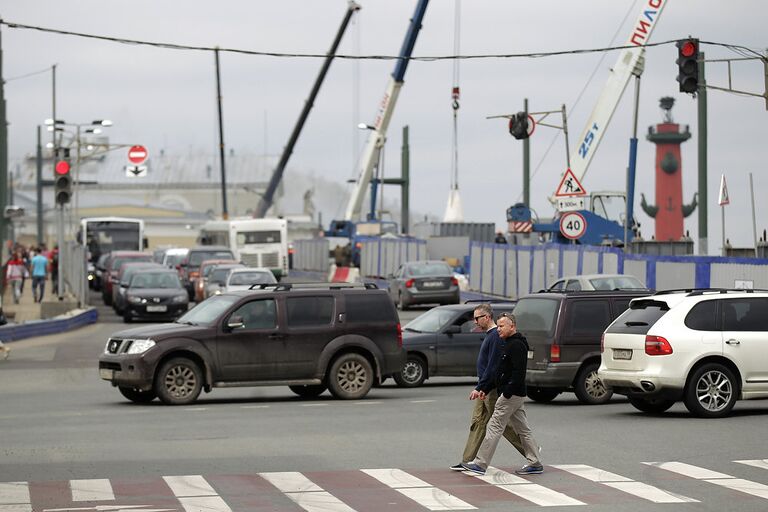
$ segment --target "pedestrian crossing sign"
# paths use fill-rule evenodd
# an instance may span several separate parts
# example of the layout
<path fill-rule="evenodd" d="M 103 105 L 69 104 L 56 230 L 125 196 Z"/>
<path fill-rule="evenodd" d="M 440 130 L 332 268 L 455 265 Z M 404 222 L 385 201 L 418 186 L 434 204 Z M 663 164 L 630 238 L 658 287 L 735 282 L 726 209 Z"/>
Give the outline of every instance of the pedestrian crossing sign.
<path fill-rule="evenodd" d="M 564 174 L 555 194 L 556 197 L 569 197 L 582 196 L 586 195 L 586 191 L 579 181 L 569 167 Z"/>

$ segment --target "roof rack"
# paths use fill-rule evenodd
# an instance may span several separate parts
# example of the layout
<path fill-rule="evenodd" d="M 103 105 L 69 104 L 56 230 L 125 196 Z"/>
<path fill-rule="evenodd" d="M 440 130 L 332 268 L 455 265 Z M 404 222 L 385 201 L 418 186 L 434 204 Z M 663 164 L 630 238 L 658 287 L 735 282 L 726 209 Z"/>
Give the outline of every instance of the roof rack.
<path fill-rule="evenodd" d="M 725 288 L 686 288 L 682 289 L 673 289 L 657 291 L 654 295 L 665 295 L 675 293 L 685 293 L 689 296 L 698 296 L 707 293 L 716 293 L 725 294 L 730 292 L 733 293 L 745 293 L 764 292 L 768 292 L 766 289 L 747 289 Z"/>
<path fill-rule="evenodd" d="M 471 304 L 478 303 L 476 304 L 487 303 L 491 303 L 489 304 L 498 303 L 513 303 L 517 302 L 516 299 L 506 298 L 496 298 L 494 299 L 469 299 L 463 302 L 466 304 Z"/>
<path fill-rule="evenodd" d="M 258 283 L 250 286 L 249 290 L 261 290 L 270 289 L 274 291 L 289 291 L 292 289 L 327 289 L 331 290 L 346 289 L 378 289 L 378 286 L 374 283 L 334 283 L 313 282 L 309 283 Z"/>
<path fill-rule="evenodd" d="M 614 288 L 616 289 L 600 290 L 547 290 L 543 289 L 534 293 L 549 293 L 573 295 L 580 294 L 589 295 L 609 293 L 643 293 L 652 294 L 653 290 L 646 288 Z"/>

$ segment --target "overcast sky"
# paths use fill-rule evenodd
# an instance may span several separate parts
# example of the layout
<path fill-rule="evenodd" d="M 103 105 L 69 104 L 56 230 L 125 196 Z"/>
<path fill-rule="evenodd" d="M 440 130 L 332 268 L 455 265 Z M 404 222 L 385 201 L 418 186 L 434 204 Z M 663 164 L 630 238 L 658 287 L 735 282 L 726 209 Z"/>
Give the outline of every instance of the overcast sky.
<path fill-rule="evenodd" d="M 113 119 L 112 142 L 145 144 L 153 152 L 179 153 L 202 150 L 218 152 L 214 56 L 211 52 L 169 50 L 2 27 L 3 72 L 8 111 L 10 162 L 35 151 L 35 127 L 51 115 L 51 72 L 13 79 L 57 65 L 57 117 L 70 122 L 87 122 L 99 118 Z M 461 107 L 459 111 L 459 185 L 467 221 L 505 223 L 505 209 L 522 198 L 522 143 L 509 136 L 505 121 L 486 117 L 520 111 L 526 97 L 531 111 L 569 109 L 570 144 L 573 149 L 619 52 L 609 52 L 601 62 L 601 54 L 461 61 L 460 67 Z M 181 44 L 264 51 L 325 54 L 348 6 L 345 0 L 244 1 L 152 0 L 0 0 L 0 15 L 5 21 L 100 35 Z M 462 0 L 460 50 L 462 54 L 502 54 L 592 48 L 624 44 L 644 2 L 629 0 L 536 1 Z M 768 229 L 768 177 L 766 173 L 768 113 L 763 99 L 709 91 L 709 247 L 712 254 L 720 247 L 720 209 L 716 203 L 721 173 L 726 175 L 731 201 L 726 211 L 727 235 L 736 246 L 752 245 L 749 173 L 754 175 L 758 230 Z M 321 65 L 321 59 L 250 56 L 221 54 L 225 143 L 237 153 L 281 153 Z M 400 176 L 401 127 L 410 125 L 411 142 L 412 209 L 442 216 L 450 189 L 453 64 L 449 61 L 411 63 L 389 130 L 384 163 L 386 177 Z M 395 63 L 391 61 L 335 59 L 288 167 L 343 182 L 357 175 L 357 158 L 368 134 L 355 129 L 359 121 L 371 124 Z M 653 235 L 653 221 L 639 209 L 639 192 L 654 204 L 654 145 L 644 139 L 648 126 L 661 122 L 660 96 L 675 97 L 674 121 L 689 125 L 694 137 L 683 145 L 683 203 L 689 203 L 697 189 L 697 102 L 677 90 L 676 48 L 671 44 L 648 49 L 641 89 L 636 212 L 646 239 Z M 693 35 L 704 41 L 741 45 L 763 52 L 765 48 L 765 0 L 669 0 L 651 42 L 667 41 Z M 397 55 L 417 0 L 360 0 L 362 7 L 341 43 L 340 54 Z M 586 190 L 624 190 L 632 123 L 632 88 L 630 84 L 584 180 Z M 567 163 L 561 134 L 545 159 L 545 152 L 559 132 L 539 126 L 531 141 L 532 169 L 537 169 L 532 182 L 532 205 L 541 217 L 553 214 L 546 197 L 552 194 Z M 454 48 L 454 0 L 431 0 L 413 55 L 451 55 Z M 763 94 L 765 86 L 762 63 L 750 60 L 732 65 L 734 88 Z M 727 65 L 712 63 L 706 69 L 709 84 L 727 86 Z M 708 59 L 736 58 L 740 55 L 722 46 L 702 45 Z M 696 212 L 684 221 L 693 238 L 698 239 L 698 217 Z M 341 215 L 347 198 L 340 198 L 338 211 L 322 213 L 325 220 Z M 392 200 L 400 192 L 389 187 L 384 194 Z"/>

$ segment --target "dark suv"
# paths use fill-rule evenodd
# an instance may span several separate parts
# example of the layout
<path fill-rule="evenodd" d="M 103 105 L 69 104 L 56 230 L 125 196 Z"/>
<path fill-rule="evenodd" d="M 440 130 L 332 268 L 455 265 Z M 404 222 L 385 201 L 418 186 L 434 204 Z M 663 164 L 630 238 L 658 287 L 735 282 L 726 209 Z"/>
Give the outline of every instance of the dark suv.
<path fill-rule="evenodd" d="M 526 379 L 529 398 L 541 402 L 550 402 L 563 391 L 573 391 L 583 404 L 603 404 L 612 397 L 612 390 L 604 386 L 596 375 L 601 361 L 600 345 L 603 332 L 611 322 L 627 309 L 631 299 L 648 295 L 653 292 L 646 290 L 629 291 L 593 291 L 536 293 L 521 298 L 517 303 L 514 311 L 519 331 L 526 336 L 530 348 Z"/>
<path fill-rule="evenodd" d="M 214 387 L 288 385 L 293 392 L 303 397 L 316 397 L 328 389 L 334 397 L 342 399 L 360 399 L 368 393 L 373 384 L 401 370 L 405 360 L 400 326 L 396 311 L 386 292 L 371 285 L 304 285 L 260 285 L 260 289 L 220 294 L 204 301 L 173 323 L 125 330 L 111 336 L 99 361 L 100 378 L 111 382 L 127 398 L 135 402 L 148 402 L 157 397 L 166 404 L 188 404 L 194 402 L 202 390 L 208 392 Z"/>

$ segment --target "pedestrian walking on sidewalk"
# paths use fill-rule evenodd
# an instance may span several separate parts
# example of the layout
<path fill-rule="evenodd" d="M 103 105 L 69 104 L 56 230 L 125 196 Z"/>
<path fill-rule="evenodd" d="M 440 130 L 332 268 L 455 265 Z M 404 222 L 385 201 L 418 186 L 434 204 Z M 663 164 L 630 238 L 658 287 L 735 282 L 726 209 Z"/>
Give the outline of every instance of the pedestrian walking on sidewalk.
<path fill-rule="evenodd" d="M 455 471 L 465 471 L 463 464 L 473 461 L 484 439 L 487 425 L 492 414 L 499 395 L 495 389 L 489 391 L 482 400 L 479 395 L 481 387 L 494 382 L 497 368 L 500 357 L 500 351 L 502 343 L 497 331 L 497 327 L 493 319 L 493 312 L 490 304 L 481 304 L 474 309 L 474 320 L 478 327 L 487 333 L 482 343 L 477 362 L 477 373 L 479 380 L 477 387 L 471 391 L 469 398 L 475 402 L 472 413 L 469 433 L 460 463 L 449 468 Z M 507 426 L 503 432 L 504 437 L 523 455 L 525 455 L 520 438 L 511 426 Z"/>
<path fill-rule="evenodd" d="M 38 250 L 36 255 L 31 259 L 32 277 L 32 283 L 33 297 L 35 302 L 38 303 L 42 302 L 45 289 L 45 283 L 47 276 L 47 271 L 49 263 L 42 251 Z"/>
<path fill-rule="evenodd" d="M 488 423 L 485 437 L 475 458 L 471 463 L 463 464 L 463 468 L 476 474 L 485 474 L 497 447 L 499 440 L 507 425 L 511 426 L 520 437 L 528 463 L 514 472 L 520 475 L 540 474 L 544 471 L 540 458 L 540 448 L 534 438 L 528 423 L 524 403 L 526 392 L 525 378 L 527 365 L 528 345 L 526 338 L 517 331 L 515 315 L 504 313 L 498 320 L 498 333 L 502 341 L 501 357 L 498 367 L 495 382 L 480 388 L 481 399 L 495 387 L 499 394 L 492 416 Z"/>
<path fill-rule="evenodd" d="M 17 249 L 6 265 L 6 279 L 8 284 L 12 287 L 13 299 L 15 304 L 19 303 L 22 292 L 22 283 L 27 271 L 22 258 L 21 250 Z"/>

